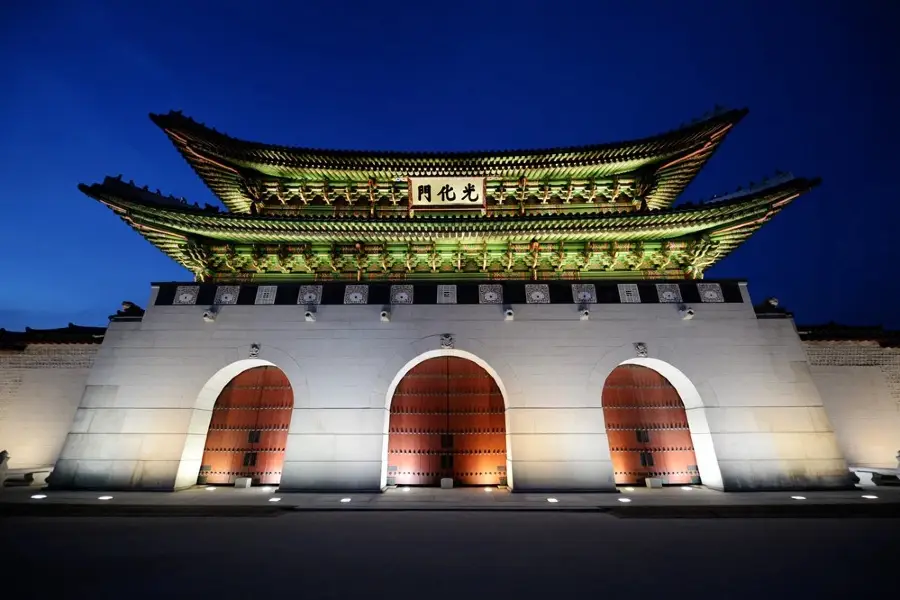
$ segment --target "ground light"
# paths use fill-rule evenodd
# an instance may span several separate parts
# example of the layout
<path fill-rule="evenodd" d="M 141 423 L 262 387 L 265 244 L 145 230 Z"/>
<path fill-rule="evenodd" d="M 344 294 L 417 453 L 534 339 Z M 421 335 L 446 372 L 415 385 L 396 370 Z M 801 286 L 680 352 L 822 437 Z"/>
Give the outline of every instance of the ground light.
<path fill-rule="evenodd" d="M 270 502 L 277 502 L 281 501 L 281 498 L 279 497 L 275 497 L 267 499 Z"/>
<path fill-rule="evenodd" d="M 619 498 L 618 501 L 624 503 L 630 503 L 632 500 L 629 498 Z"/>
<path fill-rule="evenodd" d="M 484 490 L 486 492 L 491 492 L 492 490 L 493 489 L 489 487 L 485 487 Z"/>
<path fill-rule="evenodd" d="M 554 498 L 547 498 L 547 501 L 550 503 L 557 503 L 558 501 L 558 499 Z"/>
<path fill-rule="evenodd" d="M 804 500 L 807 498 L 804 496 L 791 496 L 792 499 L 797 500 Z"/>
<path fill-rule="evenodd" d="M 688 486 L 683 486 L 680 488 L 684 491 L 692 491 L 693 488 L 692 488 Z"/>
<path fill-rule="evenodd" d="M 39 500 L 41 499 L 45 499 L 47 496 L 43 494 L 36 494 L 31 496 L 31 499 L 35 499 Z"/>
<path fill-rule="evenodd" d="M 347 503 L 351 502 L 351 498 L 343 498 L 339 501 L 342 503 Z"/>
<path fill-rule="evenodd" d="M 405 487 L 403 488 L 402 488 L 404 492 L 409 492 L 410 490 L 410 488 L 409 487 Z"/>
<path fill-rule="evenodd" d="M 99 499 L 97 500 L 105 501 L 113 499 L 113 496 L 101 496 L 97 498 Z"/>
<path fill-rule="evenodd" d="M 861 497 L 865 499 L 876 499 L 879 497 L 875 495 L 862 495 Z M 34 495 L 33 497 L 35 497 Z"/>
<path fill-rule="evenodd" d="M 217 489 L 214 487 L 210 486 L 205 488 L 207 492 L 208 491 L 214 491 Z"/>
<path fill-rule="evenodd" d="M 628 492 L 630 492 L 634 491 L 634 488 L 632 487 L 625 487 L 624 490 Z"/>

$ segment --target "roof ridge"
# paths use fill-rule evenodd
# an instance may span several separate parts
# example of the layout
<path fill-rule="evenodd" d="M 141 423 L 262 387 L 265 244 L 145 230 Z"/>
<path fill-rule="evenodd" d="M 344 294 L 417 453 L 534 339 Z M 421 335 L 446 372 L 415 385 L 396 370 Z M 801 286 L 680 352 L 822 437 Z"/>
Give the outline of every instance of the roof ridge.
<path fill-rule="evenodd" d="M 149 117 L 157 126 L 164 130 L 179 122 L 195 129 L 204 130 L 222 139 L 260 149 L 267 149 L 319 155 L 397 158 L 465 158 L 481 156 L 511 156 L 553 154 L 599 150 L 624 146 L 644 144 L 671 136 L 677 133 L 685 133 L 700 129 L 713 122 L 731 123 L 736 124 L 750 112 L 747 107 L 713 111 L 701 118 L 656 134 L 614 141 L 590 144 L 535 148 L 447 151 L 409 150 L 363 150 L 319 148 L 285 144 L 278 144 L 255 141 L 232 136 L 182 113 L 180 110 L 172 110 L 167 113 L 150 113 Z"/>

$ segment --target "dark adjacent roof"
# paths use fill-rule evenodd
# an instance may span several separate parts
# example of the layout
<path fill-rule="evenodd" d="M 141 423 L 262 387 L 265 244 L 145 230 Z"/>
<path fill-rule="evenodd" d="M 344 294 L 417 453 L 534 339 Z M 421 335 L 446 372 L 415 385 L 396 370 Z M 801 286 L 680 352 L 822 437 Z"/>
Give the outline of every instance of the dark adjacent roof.
<path fill-rule="evenodd" d="M 900 347 L 900 331 L 887 330 L 882 326 L 850 326 L 832 322 L 824 325 L 802 326 L 796 327 L 802 340 L 807 341 L 864 341 L 875 342 L 884 347 Z"/>
<path fill-rule="evenodd" d="M 24 350 L 28 345 L 37 344 L 101 344 L 106 331 L 105 327 L 80 326 L 70 323 L 67 327 L 54 329 L 39 329 L 27 328 L 23 331 L 10 331 L 0 328 L 0 350 Z"/>
<path fill-rule="evenodd" d="M 150 115 L 151 119 L 163 129 L 189 164 L 232 212 L 249 212 L 251 201 L 242 182 L 247 176 L 281 180 L 310 181 L 390 181 L 411 176 L 480 176 L 510 179 L 525 177 L 531 181 L 580 180 L 618 176 L 643 170 L 652 173 L 653 183 L 646 198 L 648 206 L 658 208 L 669 207 L 707 161 L 732 127 L 748 113 L 746 109 L 721 111 L 677 130 L 632 141 L 550 149 L 471 152 L 415 152 L 327 150 L 258 143 L 237 139 L 210 128 L 178 112 Z"/>

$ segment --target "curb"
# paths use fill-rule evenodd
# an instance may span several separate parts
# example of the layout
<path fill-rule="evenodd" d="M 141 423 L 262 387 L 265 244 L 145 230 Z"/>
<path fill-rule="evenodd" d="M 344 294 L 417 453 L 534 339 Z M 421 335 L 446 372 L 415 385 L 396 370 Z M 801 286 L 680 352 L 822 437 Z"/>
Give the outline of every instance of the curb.
<path fill-rule="evenodd" d="M 351 512 L 355 513 L 448 512 L 471 513 L 477 512 L 536 513 L 580 513 L 603 514 L 622 519 L 680 519 L 749 518 L 900 518 L 900 503 L 775 505 L 694 506 L 560 507 L 539 507 L 431 506 L 345 506 L 341 507 L 246 505 L 190 505 L 60 504 L 12 503 L 0 506 L 0 519 L 19 517 L 215 517 L 223 518 L 274 517 L 295 513 L 324 513 Z"/>

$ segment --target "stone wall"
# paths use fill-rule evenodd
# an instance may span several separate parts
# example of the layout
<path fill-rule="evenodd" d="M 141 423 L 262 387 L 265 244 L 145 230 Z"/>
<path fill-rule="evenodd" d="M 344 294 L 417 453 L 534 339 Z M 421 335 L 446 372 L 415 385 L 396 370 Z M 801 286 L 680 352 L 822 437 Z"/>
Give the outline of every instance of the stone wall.
<path fill-rule="evenodd" d="M 805 347 L 814 380 L 825 405 L 844 455 L 851 465 L 886 467 L 897 467 L 896 453 L 900 450 L 900 348 L 882 347 L 877 342 L 859 341 L 806 341 Z"/>
<path fill-rule="evenodd" d="M 100 346 L 92 344 L 34 344 L 23 350 L 0 350 L 0 448 L 10 452 L 10 469 L 54 465 L 65 441 L 81 398 L 89 372 Z"/>
<path fill-rule="evenodd" d="M 744 302 L 694 305 L 695 318 L 684 321 L 673 303 L 594 305 L 588 321 L 579 320 L 577 304 L 516 304 L 514 321 L 505 321 L 501 305 L 394 305 L 391 322 L 381 322 L 378 305 L 319 305 L 315 322 L 305 320 L 303 305 L 223 306 L 213 323 L 203 321 L 204 305 L 155 305 L 156 287 L 142 322 L 111 323 L 86 385 L 84 396 L 56 469 L 54 487 L 169 489 L 195 484 L 211 412 L 220 389 L 243 369 L 270 363 L 284 370 L 294 390 L 294 405 L 282 481 L 285 490 L 379 490 L 384 483 L 390 391 L 403 372 L 422 359 L 448 352 L 475 360 L 497 377 L 507 405 L 508 475 L 516 490 L 613 490 L 613 477 L 601 403 L 604 380 L 617 365 L 636 356 L 634 343 L 645 342 L 650 359 L 678 389 L 685 401 L 703 483 L 718 489 L 782 489 L 845 486 L 848 473 L 810 373 L 802 345 L 789 319 L 757 320 L 744 286 Z M 441 334 L 453 334 L 453 349 L 441 349 Z"/>

